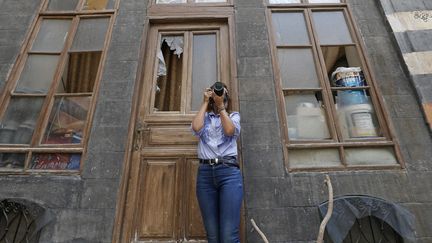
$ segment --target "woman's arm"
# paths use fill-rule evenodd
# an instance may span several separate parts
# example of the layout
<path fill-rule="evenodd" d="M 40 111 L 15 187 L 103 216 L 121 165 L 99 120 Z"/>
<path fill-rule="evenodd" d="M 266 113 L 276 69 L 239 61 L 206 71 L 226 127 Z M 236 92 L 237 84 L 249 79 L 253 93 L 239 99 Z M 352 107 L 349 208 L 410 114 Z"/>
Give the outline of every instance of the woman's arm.
<path fill-rule="evenodd" d="M 227 136 L 233 136 L 235 132 L 235 127 L 232 121 L 229 116 L 228 112 L 226 112 L 224 102 L 224 98 L 223 98 L 225 94 L 221 96 L 213 95 L 213 98 L 219 114 L 220 115 L 221 123 L 223 127 L 224 133 Z"/>
<path fill-rule="evenodd" d="M 202 128 L 204 125 L 204 120 L 205 112 L 206 112 L 209 101 L 209 99 L 212 95 L 212 91 L 207 89 L 204 93 L 204 99 L 200 109 L 192 121 L 192 128 L 195 132 L 199 132 Z"/>

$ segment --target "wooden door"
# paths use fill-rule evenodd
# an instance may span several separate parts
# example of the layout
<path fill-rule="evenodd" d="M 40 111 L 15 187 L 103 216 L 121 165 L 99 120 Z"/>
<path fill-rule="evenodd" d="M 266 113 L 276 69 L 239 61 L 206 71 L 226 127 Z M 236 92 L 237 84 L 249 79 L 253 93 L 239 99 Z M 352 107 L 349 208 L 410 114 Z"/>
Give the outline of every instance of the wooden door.
<path fill-rule="evenodd" d="M 205 241 L 205 233 L 195 194 L 196 173 L 199 165 L 196 152 L 197 138 L 193 137 L 190 128 L 191 120 L 201 105 L 203 89 L 218 80 L 225 82 L 228 86 L 231 74 L 228 29 L 224 22 L 201 22 L 197 24 L 154 24 L 149 28 L 140 93 L 140 101 L 136 129 L 134 151 L 132 155 L 131 172 L 128 187 L 125 216 L 123 223 L 123 242 L 174 242 Z"/>

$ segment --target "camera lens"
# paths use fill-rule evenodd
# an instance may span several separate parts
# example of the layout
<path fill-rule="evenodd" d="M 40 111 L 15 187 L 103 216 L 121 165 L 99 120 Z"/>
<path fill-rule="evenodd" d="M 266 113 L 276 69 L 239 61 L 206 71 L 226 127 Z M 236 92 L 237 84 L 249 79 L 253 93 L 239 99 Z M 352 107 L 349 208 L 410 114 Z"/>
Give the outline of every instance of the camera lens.
<path fill-rule="evenodd" d="M 222 96 L 224 92 L 224 87 L 222 83 L 220 82 L 216 82 L 213 86 L 214 93 L 219 96 Z"/>

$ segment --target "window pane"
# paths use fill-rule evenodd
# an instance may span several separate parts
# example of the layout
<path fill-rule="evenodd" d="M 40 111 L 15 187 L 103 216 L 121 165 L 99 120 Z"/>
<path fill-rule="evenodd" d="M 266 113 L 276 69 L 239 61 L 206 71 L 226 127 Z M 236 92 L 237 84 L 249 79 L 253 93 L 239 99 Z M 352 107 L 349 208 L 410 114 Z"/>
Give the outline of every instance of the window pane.
<path fill-rule="evenodd" d="M 368 147 L 366 148 L 346 148 L 345 153 L 347 164 L 352 165 L 393 165 L 397 164 L 397 160 L 395 156 L 394 149 L 390 147 L 380 148 L 376 148 Z"/>
<path fill-rule="evenodd" d="M 59 57 L 58 55 L 29 55 L 26 62 L 25 66 L 18 81 L 18 84 L 16 88 L 15 92 L 20 93 L 46 93 L 51 85 L 56 68 Z"/>
<path fill-rule="evenodd" d="M 76 154 L 58 153 L 51 154 L 45 153 L 41 153 L 39 154 L 34 154 L 31 159 L 30 168 L 38 170 L 79 170 L 81 157 L 81 154 L 75 153 Z"/>
<path fill-rule="evenodd" d="M 301 0 L 269 0 L 269 3 L 272 4 L 276 4 L 291 3 L 301 3 Z"/>
<path fill-rule="evenodd" d="M 370 101 L 370 98 L 366 90 L 345 90 L 343 91 L 337 91 L 336 102 L 340 125 L 343 137 L 345 139 L 364 138 L 382 136 L 377 120 L 374 109 Z"/>
<path fill-rule="evenodd" d="M 194 35 L 193 40 L 193 56 L 192 79 L 192 110 L 195 111 L 199 110 L 203 97 L 203 91 L 217 81 L 218 76 L 217 73 L 217 49 L 216 34 L 207 34 L 205 35 Z"/>
<path fill-rule="evenodd" d="M 108 27 L 109 22 L 109 18 L 81 18 L 78 28 L 77 32 L 74 39 L 71 50 L 74 51 L 95 51 L 102 50 L 104 43 L 106 34 Z"/>
<path fill-rule="evenodd" d="M 7 169 L 22 168 L 24 167 L 25 159 L 25 154 L 19 153 L 0 153 L 0 169 Z M 0 143 L 4 143 L 2 141 L 3 139 L 1 135 L 0 136 Z M 1 134 L 1 129 L 0 132 Z"/>
<path fill-rule="evenodd" d="M 77 53 L 69 53 L 69 57 L 61 78 L 61 81 L 57 89 L 57 93 L 74 93 L 93 92 L 94 85 L 95 83 L 99 65 L 102 52 L 79 52 Z"/>
<path fill-rule="evenodd" d="M 344 15 L 342 11 L 332 11 L 330 12 L 313 12 L 313 20 L 316 30 L 318 34 L 318 40 L 320 44 L 347 44 L 353 42 L 351 38 L 350 34 Z"/>
<path fill-rule="evenodd" d="M 161 42 L 161 47 L 157 54 L 158 62 L 157 78 L 155 100 L 155 106 L 154 104 L 155 111 L 180 111 L 181 101 L 181 90 L 183 78 L 183 36 L 163 36 Z"/>
<path fill-rule="evenodd" d="M 304 15 L 303 13 L 296 13 L 272 13 L 272 18 L 275 34 L 276 45 L 305 45 L 310 43 L 306 25 Z"/>
<path fill-rule="evenodd" d="M 10 102 L 5 114 L 1 121 L 0 126 L 0 131 L 1 143 L 10 144 L 29 144 L 32 136 L 35 125 L 41 109 L 44 98 L 26 97 L 18 97 L 20 98 L 13 97 Z"/>
<path fill-rule="evenodd" d="M 327 125 L 325 111 L 322 106 L 321 93 L 319 92 L 311 93 L 313 92 L 304 92 L 301 94 L 296 94 L 285 96 L 285 104 L 287 116 L 288 130 L 289 140 L 304 139 L 328 139 L 330 136 Z"/>
<path fill-rule="evenodd" d="M 161 4 L 165 4 L 180 3 L 185 3 L 188 1 L 186 0 L 157 0 L 156 3 Z"/>
<path fill-rule="evenodd" d="M 56 11 L 69 10 L 75 10 L 77 4 L 79 0 L 50 0 L 48 6 L 48 10 Z"/>
<path fill-rule="evenodd" d="M 288 155 L 290 168 L 302 168 L 321 167 L 325 167 L 340 166 L 341 162 L 338 149 L 329 148 L 331 149 L 303 149 L 289 150 Z"/>
<path fill-rule="evenodd" d="M 341 1 L 339 0 L 308 0 L 309 3 L 341 3 Z"/>
<path fill-rule="evenodd" d="M 32 47 L 32 51 L 47 52 L 59 52 L 63 49 L 64 43 L 67 37 L 71 21 L 72 20 L 64 20 L 44 19 L 42 22 L 41 27 L 36 38 L 34 43 Z"/>
<path fill-rule="evenodd" d="M 96 10 L 113 9 L 114 7 L 114 0 L 86 0 L 84 3 L 83 10 Z"/>
<path fill-rule="evenodd" d="M 283 88 L 319 88 L 320 84 L 319 83 L 312 51 L 311 49 L 278 49 L 279 68 L 281 75 Z"/>
<path fill-rule="evenodd" d="M 91 97 L 57 97 L 55 100 L 45 132 L 42 142 L 44 144 L 72 144 L 81 143 L 83 132 L 87 119 L 87 115 L 91 101 Z"/>
<path fill-rule="evenodd" d="M 348 67 L 353 67 L 362 69 L 362 65 L 355 46 L 336 46 L 332 47 L 323 47 L 321 48 L 325 63 L 329 80 L 332 80 L 332 82 L 332 86 L 336 86 L 335 81 L 337 80 L 333 80 L 332 79 L 332 75 L 336 70 L 337 68 Z"/>

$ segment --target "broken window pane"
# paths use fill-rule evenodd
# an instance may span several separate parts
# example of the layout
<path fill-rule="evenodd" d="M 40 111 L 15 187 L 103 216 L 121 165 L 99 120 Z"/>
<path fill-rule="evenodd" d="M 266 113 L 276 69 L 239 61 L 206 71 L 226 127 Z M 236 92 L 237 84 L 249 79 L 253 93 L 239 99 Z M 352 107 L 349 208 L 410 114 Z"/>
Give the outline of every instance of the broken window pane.
<path fill-rule="evenodd" d="M 48 55 L 30 54 L 27 59 L 25 65 L 18 82 L 15 92 L 20 93 L 46 93 L 51 85 L 56 68 L 59 57 L 58 55 Z"/>
<path fill-rule="evenodd" d="M 158 51 L 158 57 L 159 63 L 157 75 L 157 81 L 155 89 L 155 103 L 154 107 L 156 111 L 180 111 L 181 99 L 181 92 L 183 73 L 183 36 L 163 36 L 161 42 L 161 47 Z"/>
<path fill-rule="evenodd" d="M 279 67 L 280 72 L 282 81 L 282 88 L 320 88 L 314 59 L 311 48 L 305 48 L 303 49 L 278 49 Z"/>
<path fill-rule="evenodd" d="M 109 18 L 81 18 L 76 35 L 75 35 L 73 43 L 70 51 L 99 51 L 103 49 L 106 34 L 108 27 L 109 22 Z"/>
<path fill-rule="evenodd" d="M 44 98 L 40 97 L 13 97 L 10 101 L 9 105 L 4 116 L 1 120 L 0 125 L 0 131 L 1 143 L 10 144 L 29 144 L 31 140 L 36 122 L 40 112 Z"/>
<path fill-rule="evenodd" d="M 288 156 L 290 168 L 308 168 L 325 167 L 329 167 L 340 166 L 341 162 L 338 149 L 334 148 L 330 148 L 326 149 L 294 149 L 288 151 Z"/>
<path fill-rule="evenodd" d="M 316 31 L 318 35 L 318 40 L 320 44 L 349 44 L 353 42 L 347 25 L 346 20 L 342 11 L 330 11 L 326 12 L 322 11 L 323 12 L 313 12 L 313 20 Z"/>
<path fill-rule="evenodd" d="M 25 159 L 25 154 L 21 153 L 0 153 L 0 169 L 7 169 L 22 168 L 24 167 Z M 0 143 L 4 143 L 2 141 L 3 139 L 1 135 L 0 136 Z M 0 127 L 0 131 L 1 133 L 1 129 Z"/>
<path fill-rule="evenodd" d="M 217 47 L 216 34 L 197 34 L 193 36 L 193 55 L 192 59 L 193 63 L 192 70 L 192 100 L 191 109 L 194 111 L 198 111 L 202 103 L 202 92 L 207 88 L 211 86 L 214 82 L 218 81 L 217 68 Z"/>
<path fill-rule="evenodd" d="M 347 164 L 352 165 L 393 165 L 397 164 L 397 160 L 394 151 L 393 147 L 376 148 L 370 147 L 364 148 L 345 148 L 345 155 Z"/>
<path fill-rule="evenodd" d="M 80 1 L 78 0 L 50 0 L 47 9 L 51 11 L 62 11 L 71 10 L 75 10 L 78 2 Z"/>
<path fill-rule="evenodd" d="M 288 135 L 290 140 L 303 139 L 329 139 L 330 135 L 328 130 L 325 111 L 322 104 L 321 96 L 321 92 L 303 92 L 300 94 L 294 94 L 285 96 L 285 103 L 288 127 Z"/>
<path fill-rule="evenodd" d="M 100 62 L 102 52 L 70 52 L 69 55 L 68 61 L 63 71 L 63 74 L 57 89 L 57 93 L 86 93 L 93 92 L 93 90 Z"/>
<path fill-rule="evenodd" d="M 71 22 L 70 18 L 61 20 L 59 19 L 44 19 L 42 21 L 40 29 L 31 49 L 32 51 L 43 52 L 61 52 L 68 34 Z"/>
<path fill-rule="evenodd" d="M 279 13 L 277 12 L 272 14 L 273 27 L 275 34 L 276 45 L 306 45 L 310 43 L 307 29 L 303 12 L 299 12 Z"/>
<path fill-rule="evenodd" d="M 80 166 L 81 154 L 77 153 L 41 153 L 33 155 L 30 164 L 30 168 L 37 170 L 79 170 Z"/>
<path fill-rule="evenodd" d="M 83 10 L 98 10 L 113 9 L 114 7 L 114 0 L 85 0 L 83 8 Z"/>
<path fill-rule="evenodd" d="M 157 0 L 156 3 L 159 4 L 166 4 L 181 3 L 185 3 L 188 1 L 186 0 Z"/>
<path fill-rule="evenodd" d="M 87 119 L 87 115 L 91 101 L 91 97 L 57 97 L 55 100 L 45 132 L 42 142 L 44 144 L 72 144 L 81 143 L 83 132 Z"/>

